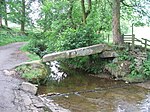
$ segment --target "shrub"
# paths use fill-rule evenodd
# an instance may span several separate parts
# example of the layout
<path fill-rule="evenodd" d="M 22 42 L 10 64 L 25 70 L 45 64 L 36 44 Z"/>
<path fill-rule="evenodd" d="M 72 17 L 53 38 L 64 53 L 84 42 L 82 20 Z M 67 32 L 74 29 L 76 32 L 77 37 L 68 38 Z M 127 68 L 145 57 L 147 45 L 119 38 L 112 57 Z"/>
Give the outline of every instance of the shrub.
<path fill-rule="evenodd" d="M 38 55 L 40 57 L 41 57 L 47 53 L 46 48 L 47 50 L 47 39 L 43 33 L 38 33 L 30 35 L 31 40 L 29 42 L 25 48 L 26 50 L 32 53 L 34 53 Z"/>
<path fill-rule="evenodd" d="M 149 59 L 145 61 L 144 61 L 140 68 L 138 69 L 136 68 L 136 64 L 134 61 L 133 64 L 130 66 L 131 72 L 129 76 L 131 78 L 134 80 L 135 77 L 135 79 L 139 77 L 141 78 L 138 78 L 142 80 L 145 79 L 143 80 L 150 79 L 150 59 Z"/>
<path fill-rule="evenodd" d="M 75 29 L 68 28 L 67 30 L 63 32 L 59 40 L 58 45 L 59 50 L 68 50 L 77 48 L 84 47 L 100 43 L 103 43 L 104 41 L 102 37 L 101 39 L 101 35 L 94 32 L 95 31 L 91 29 L 93 28 L 86 27 L 82 27 L 84 28 L 79 28 L 75 30 Z"/>
<path fill-rule="evenodd" d="M 103 43 L 104 43 L 104 41 L 100 34 L 95 33 L 93 29 L 88 27 L 82 27 L 84 28 L 73 29 L 69 28 L 65 31 L 62 34 L 59 38 L 59 40 L 57 44 L 57 49 L 60 51 L 65 50 L 69 50 L 84 47 L 96 44 Z M 88 72 L 97 73 L 101 71 L 101 63 L 98 55 L 92 55 L 90 56 L 78 57 L 71 59 L 69 59 L 61 60 L 69 65 L 70 65 L 74 68 L 76 68 L 84 70 Z M 96 66 L 97 65 L 99 66 Z"/>

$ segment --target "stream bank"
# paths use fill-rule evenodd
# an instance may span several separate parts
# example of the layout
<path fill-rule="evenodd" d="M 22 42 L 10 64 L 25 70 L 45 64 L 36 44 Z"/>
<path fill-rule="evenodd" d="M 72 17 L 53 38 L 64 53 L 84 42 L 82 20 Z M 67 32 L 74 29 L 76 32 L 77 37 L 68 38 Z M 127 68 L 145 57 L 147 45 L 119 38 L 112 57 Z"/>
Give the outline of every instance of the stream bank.
<path fill-rule="evenodd" d="M 125 82 L 121 81 L 114 80 L 107 78 L 101 78 L 89 75 L 88 75 L 84 72 L 79 71 L 75 70 L 67 70 L 64 74 L 61 70 L 57 69 L 58 65 L 57 65 L 53 67 L 55 71 L 56 74 L 53 74 L 54 77 L 50 79 L 53 79 L 45 86 L 39 86 L 38 93 L 41 99 L 46 102 L 50 102 L 48 104 L 52 105 L 52 111 L 55 112 L 58 107 L 58 112 L 70 112 L 68 111 L 75 112 L 149 112 L 150 110 L 150 89 L 142 87 L 140 86 L 142 85 L 132 84 L 126 84 Z M 58 73 L 59 71 L 59 75 L 57 75 Z M 62 108 L 63 106 L 63 110 L 61 110 Z"/>
<path fill-rule="evenodd" d="M 82 112 L 83 110 L 87 112 L 118 112 L 122 111 L 133 112 L 149 112 L 150 105 L 149 103 L 150 101 L 149 96 L 149 89 L 146 89 L 142 87 L 140 87 L 134 84 L 125 84 L 124 82 L 120 81 L 99 78 L 94 76 L 90 76 L 84 72 L 68 70 L 70 72 L 63 73 L 63 71 L 58 69 L 58 70 L 54 69 L 53 74 L 54 72 L 53 77 L 48 77 L 52 80 L 45 86 L 39 86 L 38 94 L 40 94 L 38 96 L 41 100 L 51 111 L 56 112 L 56 111 L 61 112 L 71 111 L 74 112 Z M 54 66 L 54 68 L 60 67 L 56 65 L 55 66 L 55 62 Z"/>

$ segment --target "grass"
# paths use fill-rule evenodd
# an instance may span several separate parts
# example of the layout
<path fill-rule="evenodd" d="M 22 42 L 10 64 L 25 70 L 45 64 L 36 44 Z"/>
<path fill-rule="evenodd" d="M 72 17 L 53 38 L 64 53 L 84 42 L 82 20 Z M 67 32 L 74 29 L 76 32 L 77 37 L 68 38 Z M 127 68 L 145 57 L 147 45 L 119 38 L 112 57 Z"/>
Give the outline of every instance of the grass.
<path fill-rule="evenodd" d="M 33 53 L 30 53 L 27 49 L 28 45 L 27 44 L 25 45 L 19 49 L 24 52 L 28 52 L 27 55 L 29 59 L 28 61 L 40 60 L 40 58 L 37 54 Z"/>
<path fill-rule="evenodd" d="M 4 26 L 1 28 L 0 29 L 0 46 L 2 46 L 10 43 L 19 42 L 26 42 L 30 40 L 30 37 L 27 36 L 20 33 L 19 29 L 15 28 L 13 28 L 11 29 Z M 35 54 L 27 53 L 27 54 L 29 58 L 29 60 L 27 61 L 40 60 L 39 56 L 38 56 Z M 26 47 L 27 46 L 23 46 L 21 49 L 21 51 L 26 52 L 27 52 Z M 29 30 L 30 31 L 26 31 L 29 33 L 33 33 L 33 32 Z"/>
<path fill-rule="evenodd" d="M 29 59 L 28 61 L 40 60 L 40 57 L 38 55 L 29 53 L 28 55 Z"/>
<path fill-rule="evenodd" d="M 2 46 L 10 43 L 19 42 L 24 42 L 29 40 L 29 37 L 25 35 L 23 35 L 15 29 L 11 29 L 6 27 L 2 27 L 1 29 L 0 27 L 0 46 Z"/>

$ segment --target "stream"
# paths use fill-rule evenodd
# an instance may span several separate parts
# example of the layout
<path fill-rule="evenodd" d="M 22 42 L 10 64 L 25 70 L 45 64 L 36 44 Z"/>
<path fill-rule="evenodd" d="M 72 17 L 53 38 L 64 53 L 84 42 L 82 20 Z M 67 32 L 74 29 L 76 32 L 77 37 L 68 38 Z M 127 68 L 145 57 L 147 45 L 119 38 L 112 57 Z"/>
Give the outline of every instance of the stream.
<path fill-rule="evenodd" d="M 88 75 L 82 72 L 75 70 L 77 71 L 71 70 L 67 70 L 64 72 L 60 70 L 59 71 L 59 67 L 58 62 L 54 61 L 55 62 L 51 62 L 52 73 L 50 79 L 51 77 L 51 81 L 45 86 L 40 86 L 38 90 L 38 95 L 47 94 L 47 99 L 53 100 L 53 102 L 64 108 L 69 110 L 72 112 L 150 112 L 150 90 L 136 85 L 134 84 L 126 84 L 126 83 L 122 81 L 118 81 L 107 78 L 101 78 L 90 75 Z"/>

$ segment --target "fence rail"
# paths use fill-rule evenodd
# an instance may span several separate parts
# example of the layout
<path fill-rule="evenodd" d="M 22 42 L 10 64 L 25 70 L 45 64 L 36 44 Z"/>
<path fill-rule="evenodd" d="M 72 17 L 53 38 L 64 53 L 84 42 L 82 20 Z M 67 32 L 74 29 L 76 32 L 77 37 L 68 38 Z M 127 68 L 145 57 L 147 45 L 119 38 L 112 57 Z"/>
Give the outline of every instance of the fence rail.
<path fill-rule="evenodd" d="M 136 43 L 136 42 L 140 42 L 141 45 L 145 45 L 144 46 L 146 52 L 149 45 L 150 48 L 150 40 L 143 38 L 140 39 L 136 38 L 134 34 L 132 35 L 124 35 L 123 33 L 122 37 L 124 42 L 130 42 L 132 45 L 132 50 L 134 50 Z"/>

